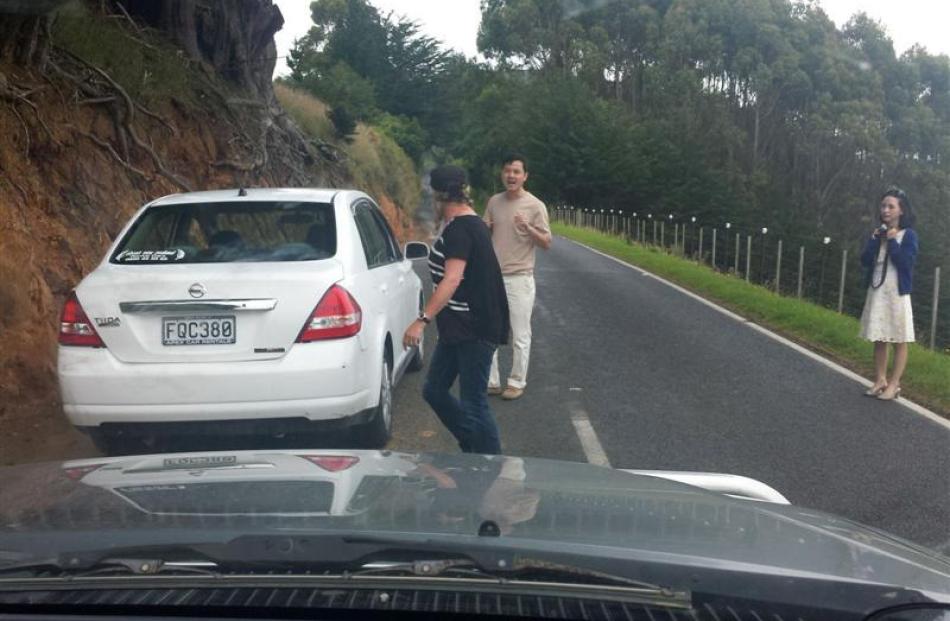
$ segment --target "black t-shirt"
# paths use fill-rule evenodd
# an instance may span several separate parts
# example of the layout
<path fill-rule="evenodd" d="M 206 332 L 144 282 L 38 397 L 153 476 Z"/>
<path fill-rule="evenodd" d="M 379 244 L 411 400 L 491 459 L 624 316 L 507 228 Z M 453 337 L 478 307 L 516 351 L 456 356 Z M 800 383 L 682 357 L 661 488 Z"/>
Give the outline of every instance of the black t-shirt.
<path fill-rule="evenodd" d="M 455 217 L 444 229 L 433 245 L 428 262 L 433 282 L 436 286 L 443 280 L 446 259 L 466 260 L 463 279 L 450 301 L 436 317 L 436 321 L 440 339 L 448 345 L 475 340 L 482 340 L 498 344 L 507 343 L 509 332 L 509 312 L 506 293 L 499 264 L 493 248 L 489 229 L 477 215 Z"/>

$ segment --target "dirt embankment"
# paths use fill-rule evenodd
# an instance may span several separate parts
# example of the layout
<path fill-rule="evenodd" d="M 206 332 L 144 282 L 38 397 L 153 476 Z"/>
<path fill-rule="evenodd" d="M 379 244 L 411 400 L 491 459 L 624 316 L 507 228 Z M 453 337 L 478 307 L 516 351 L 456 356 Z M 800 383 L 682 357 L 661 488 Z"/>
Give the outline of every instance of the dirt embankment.
<path fill-rule="evenodd" d="M 31 66 L 0 56 L 0 348 L 0 464 L 79 456 L 90 453 L 91 446 L 70 428 L 60 411 L 55 379 L 55 354 L 59 311 L 67 294 L 96 264 L 130 215 L 147 200 L 188 189 L 284 186 L 353 186 L 345 164 L 346 155 L 332 144 L 307 138 L 283 113 L 272 94 L 252 97 L 201 63 L 182 56 L 159 33 L 130 24 L 115 26 L 115 16 L 86 14 L 61 35 L 68 40 L 85 21 L 110 20 L 109 31 L 127 40 L 123 43 L 142 67 L 141 83 L 129 83 L 129 73 L 117 65 L 113 71 L 76 54 L 81 45 L 59 46 L 54 28 L 49 55 L 42 66 Z M 173 93 L 161 84 L 149 84 L 149 56 L 162 65 L 156 72 L 168 71 L 169 63 L 187 73 Z M 404 238 L 411 228 L 405 210 L 382 191 L 375 194 L 393 225 Z"/>

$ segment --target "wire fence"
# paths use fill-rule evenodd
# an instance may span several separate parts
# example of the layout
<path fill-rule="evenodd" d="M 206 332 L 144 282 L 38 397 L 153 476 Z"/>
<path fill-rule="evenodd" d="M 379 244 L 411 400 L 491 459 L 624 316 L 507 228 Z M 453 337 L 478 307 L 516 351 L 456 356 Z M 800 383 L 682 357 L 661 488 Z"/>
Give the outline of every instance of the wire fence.
<path fill-rule="evenodd" d="M 552 211 L 555 221 L 625 238 L 627 242 L 662 248 L 669 252 L 710 266 L 719 271 L 768 288 L 782 295 L 806 300 L 860 318 L 866 295 L 863 270 L 859 260 L 859 249 L 852 243 L 845 244 L 829 237 L 811 238 L 772 234 L 767 227 L 755 229 L 730 223 L 713 226 L 697 223 L 696 218 L 680 219 L 612 210 L 591 210 L 557 207 Z M 950 355 L 950 274 L 939 266 L 935 258 L 921 252 L 915 268 L 912 301 L 917 342 Z"/>

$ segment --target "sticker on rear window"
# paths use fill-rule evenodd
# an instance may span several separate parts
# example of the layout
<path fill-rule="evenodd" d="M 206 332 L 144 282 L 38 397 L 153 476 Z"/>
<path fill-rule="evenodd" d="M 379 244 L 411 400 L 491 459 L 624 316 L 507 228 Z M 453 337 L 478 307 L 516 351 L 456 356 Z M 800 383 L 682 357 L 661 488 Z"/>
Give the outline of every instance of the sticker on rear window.
<path fill-rule="evenodd" d="M 120 253 L 115 259 L 120 262 L 160 262 L 179 261 L 185 257 L 185 251 L 181 249 L 175 249 L 171 250 L 127 250 Z"/>

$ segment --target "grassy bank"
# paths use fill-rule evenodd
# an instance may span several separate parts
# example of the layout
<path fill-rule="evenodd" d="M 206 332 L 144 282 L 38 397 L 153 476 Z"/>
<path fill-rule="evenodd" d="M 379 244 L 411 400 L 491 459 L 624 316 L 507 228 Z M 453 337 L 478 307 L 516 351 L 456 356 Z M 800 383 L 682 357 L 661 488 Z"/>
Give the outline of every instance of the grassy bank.
<path fill-rule="evenodd" d="M 780 296 L 762 287 L 731 276 L 718 273 L 708 267 L 667 253 L 661 250 L 636 244 L 629 245 L 622 239 L 586 229 L 555 223 L 554 232 L 592 247 L 661 276 L 818 352 L 867 377 L 873 376 L 872 345 L 858 337 L 859 320 L 807 302 Z M 950 418 L 950 357 L 913 344 L 902 385 L 905 396 Z"/>
<path fill-rule="evenodd" d="M 419 177 L 411 159 L 392 138 L 376 127 L 362 123 L 358 123 L 356 132 L 346 141 L 336 137 L 329 116 L 329 108 L 325 103 L 306 92 L 279 82 L 275 84 L 275 93 L 280 104 L 307 135 L 317 140 L 333 144 L 346 155 L 344 164 L 353 186 L 367 191 L 382 203 L 391 200 L 409 217 L 421 201 L 421 191 Z"/>

